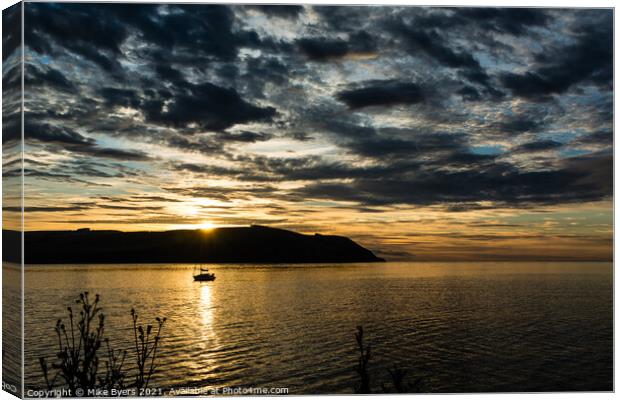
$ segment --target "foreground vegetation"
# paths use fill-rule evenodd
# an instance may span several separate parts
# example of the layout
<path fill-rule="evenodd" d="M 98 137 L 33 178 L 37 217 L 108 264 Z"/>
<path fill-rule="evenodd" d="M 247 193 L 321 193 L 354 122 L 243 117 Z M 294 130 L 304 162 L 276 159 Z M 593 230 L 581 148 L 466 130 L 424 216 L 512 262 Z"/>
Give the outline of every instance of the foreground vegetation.
<path fill-rule="evenodd" d="M 364 345 L 364 331 L 362 326 L 358 326 L 355 334 L 355 338 L 359 355 L 358 361 L 355 370 L 358 376 L 358 382 L 354 385 L 355 393 L 360 394 L 372 394 L 371 377 L 368 367 L 371 356 L 371 344 Z M 390 378 L 389 382 L 380 384 L 384 393 L 417 393 L 421 392 L 421 378 L 416 379 L 412 383 L 408 383 L 405 379 L 407 371 L 399 367 L 394 367 L 387 370 Z"/>
<path fill-rule="evenodd" d="M 49 364 L 43 356 L 39 360 L 48 391 L 58 387 L 69 389 L 72 396 L 87 395 L 93 390 L 101 389 L 112 390 L 136 389 L 138 394 L 148 388 L 156 369 L 157 352 L 166 318 L 156 318 L 156 325 L 139 325 L 137 312 L 132 308 L 130 313 L 132 318 L 133 343 L 128 347 L 132 349 L 133 363 L 129 365 L 125 364 L 128 354 L 128 350 L 114 350 L 105 334 L 105 316 L 101 307 L 99 294 L 93 300 L 87 292 L 82 292 L 76 300 L 80 314 L 75 315 L 72 307 L 67 307 L 68 325 L 60 318 L 55 325 L 58 348 L 55 360 Z"/>
<path fill-rule="evenodd" d="M 129 388 L 135 389 L 138 395 L 148 388 L 157 367 L 157 352 L 166 318 L 155 318 L 156 325 L 142 325 L 138 323 L 138 314 L 132 307 L 131 311 L 133 342 L 129 347 L 133 356 L 133 364 L 126 365 L 128 350 L 114 350 L 105 334 L 105 316 L 101 307 L 99 294 L 93 300 L 87 292 L 82 292 L 75 301 L 79 309 L 79 315 L 75 315 L 72 307 L 67 307 L 68 325 L 60 318 L 55 327 L 58 349 L 55 360 L 49 364 L 43 356 L 39 360 L 48 391 L 59 387 L 69 389 L 72 396 L 83 396 L 98 390 L 113 390 L 122 391 Z M 362 326 L 358 326 L 355 335 L 356 349 L 359 354 L 355 369 L 359 381 L 353 386 L 356 394 L 372 394 L 372 378 L 368 368 L 371 358 L 371 344 L 364 344 L 364 331 Z M 421 391 L 421 378 L 409 383 L 405 379 L 407 370 L 397 367 L 387 369 L 390 381 L 381 383 L 381 390 L 386 393 L 412 393 Z"/>

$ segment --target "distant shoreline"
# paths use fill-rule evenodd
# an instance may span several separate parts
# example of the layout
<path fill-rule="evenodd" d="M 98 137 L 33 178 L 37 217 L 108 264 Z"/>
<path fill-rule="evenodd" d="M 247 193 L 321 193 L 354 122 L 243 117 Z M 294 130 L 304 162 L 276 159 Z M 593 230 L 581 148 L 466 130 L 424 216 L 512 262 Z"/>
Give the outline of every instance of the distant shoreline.
<path fill-rule="evenodd" d="M 82 264 L 206 264 L 313 264 L 336 263 L 340 264 L 370 262 L 451 263 L 552 262 L 580 263 L 587 262 L 613 263 L 613 259 L 577 259 L 550 257 L 546 258 L 512 258 L 450 259 L 415 257 L 408 259 L 384 259 L 346 237 L 320 234 L 302 234 L 286 230 L 255 225 L 250 227 L 224 227 L 207 230 L 136 231 L 100 230 L 81 229 L 69 231 L 28 231 L 24 233 L 26 240 L 25 265 Z M 21 263 L 21 231 L 3 230 L 3 262 Z"/>
<path fill-rule="evenodd" d="M 317 234 L 306 235 L 286 230 L 259 226 L 232 228 L 216 228 L 209 230 L 181 230 L 153 232 L 92 231 L 88 229 L 73 231 L 33 231 L 24 233 L 24 264 L 88 264 L 208 263 L 247 264 L 259 263 L 274 264 L 380 262 L 386 261 L 347 237 Z M 4 260 L 21 263 L 21 232 L 4 230 L 3 235 Z"/>

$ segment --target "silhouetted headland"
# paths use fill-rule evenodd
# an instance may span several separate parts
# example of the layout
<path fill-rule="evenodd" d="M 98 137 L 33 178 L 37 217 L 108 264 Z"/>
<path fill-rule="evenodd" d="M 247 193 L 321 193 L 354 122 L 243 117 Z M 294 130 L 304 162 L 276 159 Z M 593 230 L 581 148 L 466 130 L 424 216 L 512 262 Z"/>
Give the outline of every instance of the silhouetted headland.
<path fill-rule="evenodd" d="M 25 233 L 25 263 L 33 264 L 84 263 L 332 263 L 385 261 L 347 237 L 316 234 L 307 235 L 285 230 L 259 226 L 243 227 L 217 228 L 209 230 L 178 230 L 159 232 L 128 232 L 81 229 L 74 231 L 33 231 Z M 19 262 L 20 232 L 3 230 L 4 257 L 6 261 Z M 5 251 L 12 248 L 17 251 Z"/>

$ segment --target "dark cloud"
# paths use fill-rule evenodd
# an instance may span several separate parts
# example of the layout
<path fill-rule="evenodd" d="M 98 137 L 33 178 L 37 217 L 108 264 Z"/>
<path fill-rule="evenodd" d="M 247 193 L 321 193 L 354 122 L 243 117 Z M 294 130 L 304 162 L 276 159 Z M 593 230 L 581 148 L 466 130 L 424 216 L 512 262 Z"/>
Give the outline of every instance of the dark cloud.
<path fill-rule="evenodd" d="M 30 48 L 41 54 L 56 54 L 54 46 L 59 45 L 95 63 L 108 72 L 121 70 L 118 58 L 122 55 L 120 46 L 129 34 L 127 26 L 114 18 L 104 17 L 102 8 L 79 4 L 66 4 L 38 3 L 25 6 L 25 19 L 29 21 L 25 31 L 25 41 Z"/>
<path fill-rule="evenodd" d="M 581 136 L 573 141 L 574 144 L 592 144 L 605 145 L 609 145 L 613 144 L 613 132 L 609 130 L 601 130 L 585 135 Z"/>
<path fill-rule="evenodd" d="M 387 106 L 401 104 L 413 104 L 422 102 L 425 98 L 425 93 L 421 86 L 415 83 L 387 80 L 385 81 L 373 81 L 367 82 L 360 88 L 353 89 L 342 91 L 337 93 L 336 97 L 341 101 L 348 105 L 350 109 L 358 109 L 373 106 Z"/>
<path fill-rule="evenodd" d="M 450 67 L 457 68 L 461 67 L 479 69 L 480 67 L 479 63 L 472 55 L 462 51 L 456 51 L 446 45 L 439 34 L 433 31 L 427 32 L 411 27 L 407 26 L 403 24 L 392 27 L 393 32 L 397 33 L 407 44 L 412 52 L 422 52 L 440 63 Z"/>
<path fill-rule="evenodd" d="M 289 66 L 275 57 L 270 57 L 264 56 L 248 60 L 246 67 L 246 73 L 240 77 L 248 84 L 248 90 L 255 98 L 265 98 L 265 85 L 272 83 L 281 86 L 288 84 L 291 71 Z M 238 69 L 239 68 L 229 65 L 219 72 L 220 76 L 227 80 L 233 80 L 238 79 Z"/>
<path fill-rule="evenodd" d="M 386 165 L 378 165 L 365 167 L 351 166 L 344 163 L 326 162 L 318 157 L 280 158 L 255 156 L 244 160 L 236 160 L 244 163 L 237 168 L 226 168 L 213 165 L 184 163 L 176 165 L 172 168 L 179 171 L 187 171 L 203 175 L 233 177 L 240 181 L 270 182 L 293 181 L 301 181 L 308 180 L 313 181 L 327 179 L 341 179 L 371 177 L 379 177 L 406 171 L 412 171 L 419 167 L 416 162 L 403 162 Z"/>
<path fill-rule="evenodd" d="M 149 5 L 133 5 L 133 10 L 125 9 L 123 13 L 118 13 L 118 9 L 112 7 L 123 21 L 134 26 L 142 36 L 147 43 L 161 46 L 160 50 L 167 49 L 172 49 L 176 51 L 188 51 L 196 59 L 234 60 L 240 48 L 244 46 L 253 47 L 260 45 L 259 38 L 255 31 L 238 30 L 234 29 L 235 16 L 232 8 L 224 5 L 196 5 L 166 5 L 166 14 L 157 12 L 158 7 Z"/>
<path fill-rule="evenodd" d="M 145 161 L 151 159 L 143 152 L 101 147 L 97 145 L 94 139 L 85 137 L 77 132 L 67 127 L 59 127 L 46 124 L 33 123 L 32 121 L 27 121 L 24 128 L 25 140 L 28 141 L 34 140 L 38 142 L 58 145 L 72 152 L 96 157 L 107 158 L 129 161 Z"/>
<path fill-rule="evenodd" d="M 250 31 L 237 31 L 233 30 L 234 14 L 229 7 L 221 5 L 172 5 L 126 4 L 102 4 L 98 5 L 37 3 L 26 6 L 26 17 L 30 23 L 26 32 L 26 41 L 31 48 L 39 53 L 55 54 L 61 51 L 54 46 L 60 46 L 97 64 L 105 71 L 120 74 L 124 72 L 118 60 L 123 57 L 121 46 L 132 33 L 137 33 L 150 47 L 161 46 L 158 50 L 167 53 L 172 50 L 191 51 L 196 58 L 231 60 L 235 58 L 240 46 L 255 46 L 259 44 L 258 34 Z"/>
<path fill-rule="evenodd" d="M 3 110 L 2 125 L 2 141 L 3 145 L 16 144 L 21 138 L 21 114 L 18 112 L 8 113 Z"/>
<path fill-rule="evenodd" d="M 60 144 L 70 146 L 91 146 L 96 142 L 92 139 L 87 138 L 67 127 L 56 127 L 45 124 L 37 124 L 27 120 L 24 130 L 28 140 L 36 140 L 42 142 Z"/>
<path fill-rule="evenodd" d="M 453 153 L 444 159 L 439 162 L 449 164 L 464 165 L 468 165 L 472 166 L 477 165 L 484 165 L 484 164 L 495 160 L 497 157 L 496 155 L 484 154 L 478 154 L 469 152 L 467 151 L 461 150 Z"/>
<path fill-rule="evenodd" d="M 59 165 L 54 169 L 61 171 L 77 176 L 82 176 L 104 178 L 119 178 L 128 176 L 120 171 L 112 173 L 105 172 L 97 168 L 93 165 L 88 162 L 83 162 L 75 161 L 73 162 L 67 163 Z"/>
<path fill-rule="evenodd" d="M 514 147 L 509 151 L 512 153 L 531 153 L 558 149 L 565 144 L 551 140 L 544 140 L 542 141 L 538 141 L 525 143 Z"/>
<path fill-rule="evenodd" d="M 216 199 L 224 201 L 229 201 L 233 199 L 251 199 L 257 197 L 263 197 L 267 195 L 274 195 L 279 192 L 278 188 L 270 185 L 253 185 L 255 186 L 233 187 L 212 186 L 206 187 L 165 187 L 164 189 L 173 193 L 194 198 L 201 197 Z"/>
<path fill-rule="evenodd" d="M 248 60 L 248 73 L 259 74 L 264 79 L 277 83 L 283 83 L 287 81 L 289 72 L 287 65 L 275 58 L 264 57 Z"/>
<path fill-rule="evenodd" d="M 426 58 L 445 67 L 457 70 L 460 75 L 472 84 L 482 86 L 477 89 L 468 84 L 459 91 L 465 101 L 480 101 L 484 96 L 494 100 L 502 99 L 505 95 L 495 80 L 482 66 L 475 55 L 476 43 L 497 48 L 493 50 L 495 58 L 501 52 L 512 54 L 511 48 L 500 43 L 492 36 L 493 32 L 522 36 L 529 32 L 529 28 L 546 26 L 550 19 L 545 11 L 532 9 L 482 8 L 454 8 L 422 10 L 412 8 L 384 22 L 385 28 L 398 40 L 413 57 Z"/>
<path fill-rule="evenodd" d="M 175 171 L 185 171 L 204 175 L 221 176 L 232 176 L 244 174 L 242 170 L 222 167 L 213 165 L 203 164 L 183 163 L 172 166 Z"/>
<path fill-rule="evenodd" d="M 442 210 L 453 213 L 457 213 L 464 212 L 479 210 L 487 210 L 494 209 L 496 206 L 485 205 L 478 203 L 462 202 L 460 203 L 455 203 L 453 204 L 449 203 L 442 208 Z M 502 205 L 505 206 L 505 204 Z"/>
<path fill-rule="evenodd" d="M 148 121 L 164 124 L 175 127 L 186 127 L 195 123 L 199 128 L 208 130 L 221 131 L 236 125 L 256 121 L 268 121 L 277 114 L 274 107 L 260 107 L 249 103 L 242 99 L 235 89 L 219 87 L 210 83 L 194 84 L 187 83 L 187 91 L 175 95 L 171 101 L 167 102 L 160 98 L 145 101 L 142 106 Z"/>
<path fill-rule="evenodd" d="M 144 153 L 139 151 L 132 151 L 113 148 L 104 148 L 96 146 L 88 146 L 88 147 L 79 149 L 77 152 L 82 152 L 89 155 L 96 157 L 107 158 L 119 160 L 124 161 L 148 161 L 151 157 Z M 75 149 L 71 148 L 72 151 L 76 151 Z"/>
<path fill-rule="evenodd" d="M 68 184 L 79 184 L 96 187 L 111 187 L 107 184 L 91 182 L 76 178 L 68 174 L 48 172 L 29 169 L 23 169 L 23 177 L 31 177 L 51 181 L 55 181 Z M 11 169 L 13 170 L 3 171 L 3 176 L 7 177 L 18 177 L 22 176 L 22 169 Z"/>
<path fill-rule="evenodd" d="M 79 211 L 87 209 L 90 207 L 76 206 L 69 206 L 65 207 L 24 207 L 24 212 L 28 213 L 31 212 L 56 212 Z M 23 211 L 21 207 L 3 207 L 3 211 L 14 212 L 19 212 Z"/>
<path fill-rule="evenodd" d="M 613 162 L 611 156 L 574 158 L 566 160 L 561 168 L 555 170 L 533 171 L 522 171 L 505 164 L 492 164 L 486 167 L 464 171 L 420 171 L 407 178 L 399 177 L 387 177 L 375 179 L 359 179 L 347 184 L 337 183 L 315 183 L 300 189 L 297 194 L 305 197 L 358 202 L 365 205 L 382 205 L 397 204 L 426 205 L 440 203 L 464 203 L 490 201 L 508 206 L 517 206 L 531 204 L 556 204 L 598 200 L 609 198 L 613 193 L 611 175 Z"/>
<path fill-rule="evenodd" d="M 365 25 L 370 18 L 369 12 L 372 8 L 365 6 L 349 6 L 345 7 L 337 6 L 331 6 L 315 5 L 311 7 L 315 13 L 319 16 L 326 26 L 326 29 L 338 32 L 351 32 L 359 30 L 361 26 Z M 370 13 L 372 14 L 381 16 L 384 14 L 378 13 Z M 374 11 L 379 11 L 375 7 Z"/>
<path fill-rule="evenodd" d="M 272 138 L 273 135 L 265 133 L 259 132 L 243 131 L 238 133 L 220 133 L 216 136 L 217 140 L 221 140 L 227 142 L 255 143 L 256 142 L 266 141 Z"/>
<path fill-rule="evenodd" d="M 466 135 L 455 133 L 424 133 L 413 131 L 405 131 L 402 133 L 407 135 L 407 138 L 396 138 L 388 136 L 375 136 L 346 142 L 343 146 L 353 153 L 361 156 L 381 159 L 388 158 L 402 157 L 410 159 L 421 156 L 427 156 L 437 153 L 451 154 L 455 152 L 463 152 L 466 145 Z"/>
<path fill-rule="evenodd" d="M 29 212 L 69 212 L 89 210 L 94 208 L 120 210 L 128 210 L 155 211 L 160 210 L 164 207 L 142 207 L 114 205 L 99 204 L 93 203 L 76 203 L 70 206 L 54 207 L 30 206 L 24 208 L 24 212 L 28 213 Z M 3 211 L 16 212 L 21 212 L 22 208 L 20 207 L 3 207 Z"/>
<path fill-rule="evenodd" d="M 595 188 L 600 191 L 603 198 L 610 198 L 613 194 L 613 168 L 614 162 L 612 154 L 604 153 L 595 153 L 582 156 L 574 157 L 567 159 L 564 163 L 566 169 L 579 176 L 578 180 L 573 184 Z M 584 192 L 579 194 L 585 195 L 588 193 Z"/>
<path fill-rule="evenodd" d="M 190 138 L 187 136 L 182 136 L 176 135 L 165 138 L 165 144 L 171 147 L 184 150 L 190 152 L 200 153 L 210 155 L 221 155 L 226 154 L 224 147 L 224 142 L 215 140 L 210 137 L 202 136 L 195 138 Z"/>
<path fill-rule="evenodd" d="M 465 86 L 460 89 L 456 92 L 459 94 L 463 97 L 464 100 L 469 101 L 476 101 L 481 100 L 482 96 L 481 95 L 477 89 L 471 86 Z"/>
<path fill-rule="evenodd" d="M 413 171 L 419 167 L 415 161 L 406 161 L 389 164 L 379 164 L 371 166 L 350 166 L 345 163 L 331 162 L 326 162 L 319 157 L 279 158 L 254 157 L 250 160 L 250 165 L 254 166 L 256 172 L 237 175 L 239 180 L 291 181 L 308 180 L 312 181 L 323 180 L 389 176 L 404 171 Z"/>
<path fill-rule="evenodd" d="M 455 13 L 455 19 L 460 19 L 476 25 L 483 30 L 488 30 L 515 35 L 519 36 L 525 34 L 528 28 L 545 26 L 550 20 L 546 10 L 530 8 L 493 8 L 480 7 L 476 8 L 464 8 L 454 9 Z"/>
<path fill-rule="evenodd" d="M 131 107 L 142 111 L 148 122 L 177 128 L 186 133 L 193 133 L 197 130 L 203 130 L 222 131 L 235 125 L 256 121 L 269 121 L 277 114 L 274 107 L 259 107 L 244 100 L 235 89 L 221 87 L 207 82 L 200 84 L 193 84 L 186 81 L 179 75 L 169 74 L 180 81 L 175 82 L 174 89 L 145 89 L 142 94 L 135 90 L 109 87 L 100 88 L 99 93 L 106 104 L 111 107 L 118 106 Z M 248 135 L 240 137 L 247 139 Z M 257 141 L 260 136 L 254 136 Z"/>
<path fill-rule="evenodd" d="M 21 150 L 11 147 L 16 145 L 21 137 L 21 117 L 22 101 L 21 97 L 22 93 L 21 86 L 22 81 L 21 46 L 21 2 L 2 11 L 3 25 L 3 40 L 2 44 L 3 50 L 2 85 L 2 139 L 4 155 L 7 158 L 11 153 L 15 153 Z"/>
<path fill-rule="evenodd" d="M 332 58 L 340 58 L 347 54 L 349 50 L 346 41 L 340 40 L 332 40 L 324 38 L 306 38 L 298 40 L 298 44 L 302 52 L 310 58 L 317 60 L 326 60 Z"/>
<path fill-rule="evenodd" d="M 374 40 L 366 31 L 359 31 L 349 35 L 349 40 L 335 39 L 321 37 L 303 38 L 298 40 L 297 43 L 301 51 L 310 59 L 318 61 L 326 61 L 341 58 L 352 53 L 368 53 L 376 51 L 376 45 Z"/>
<path fill-rule="evenodd" d="M 21 46 L 21 3 L 19 3 L 7 8 L 2 11 L 2 18 L 3 22 L 2 35 L 3 62 L 13 55 L 18 52 Z"/>
<path fill-rule="evenodd" d="M 613 57 L 613 33 L 611 21 L 612 15 L 611 10 L 599 10 L 600 21 L 581 27 L 581 29 L 572 39 L 574 43 L 561 48 L 537 54 L 538 66 L 522 74 L 512 73 L 507 73 L 502 76 L 502 82 L 506 88 L 510 89 L 514 95 L 536 101 L 547 101 L 551 95 L 562 94 L 579 82 L 589 82 L 611 88 Z"/>
<path fill-rule="evenodd" d="M 343 137 L 347 138 L 356 139 L 368 138 L 377 135 L 377 130 L 371 126 L 364 126 L 352 123 L 348 121 L 341 120 L 333 118 L 335 119 L 329 119 L 318 122 L 321 129 L 334 133 L 339 137 Z"/>
<path fill-rule="evenodd" d="M 543 126 L 543 122 L 539 119 L 532 115 L 531 116 L 526 114 L 527 115 L 521 115 L 511 116 L 503 120 L 493 124 L 495 127 L 503 133 L 511 134 L 512 135 L 516 135 L 528 132 L 533 132 L 539 129 Z"/>
<path fill-rule="evenodd" d="M 26 88 L 33 89 L 40 86 L 46 86 L 58 90 L 69 92 L 74 92 L 76 88 L 73 83 L 68 80 L 60 71 L 53 69 L 48 69 L 44 71 L 34 66 L 29 65 L 25 67 L 24 79 Z"/>
<path fill-rule="evenodd" d="M 7 93 L 7 99 L 10 99 L 10 95 L 14 96 L 19 93 L 16 89 L 21 89 L 21 64 L 18 62 L 13 63 L 9 62 L 3 69 L 3 90 L 6 95 Z"/>
<path fill-rule="evenodd" d="M 528 29 L 534 27 L 545 27 L 552 19 L 546 10 L 538 8 L 525 8 L 460 7 L 456 8 L 432 8 L 424 10 L 413 8 L 409 8 L 404 14 L 413 18 L 415 26 L 426 29 L 437 28 L 435 29 L 465 31 L 474 30 L 478 35 L 488 32 L 492 34 L 501 33 L 519 36 L 528 33 Z"/>
<path fill-rule="evenodd" d="M 180 82 L 185 80 L 181 72 L 177 69 L 175 69 L 168 65 L 159 64 L 155 66 L 155 70 L 160 78 L 167 81 L 172 82 Z"/>
<path fill-rule="evenodd" d="M 42 166 L 48 165 L 48 163 L 42 162 L 28 158 L 24 157 L 24 160 L 20 157 L 9 161 L 6 161 L 2 164 L 3 168 L 11 167 L 17 165 L 21 165 L 22 161 L 26 164 L 33 165 L 44 165 Z"/>
<path fill-rule="evenodd" d="M 494 83 L 489 75 L 481 68 L 476 68 L 470 69 L 461 70 L 459 75 L 464 78 L 472 84 L 479 86 L 478 90 L 469 85 L 467 85 L 458 92 L 457 93 L 461 94 L 465 91 L 465 97 L 470 96 L 465 99 L 471 101 L 480 100 L 483 96 L 493 101 L 501 100 L 505 97 L 505 93 L 494 86 Z M 477 90 L 478 94 L 472 94 L 473 90 Z"/>
<path fill-rule="evenodd" d="M 104 87 L 99 90 L 99 93 L 103 98 L 106 104 L 110 106 L 115 106 L 132 107 L 137 108 L 140 104 L 140 99 L 137 94 L 134 90 L 122 89 L 110 87 Z"/>

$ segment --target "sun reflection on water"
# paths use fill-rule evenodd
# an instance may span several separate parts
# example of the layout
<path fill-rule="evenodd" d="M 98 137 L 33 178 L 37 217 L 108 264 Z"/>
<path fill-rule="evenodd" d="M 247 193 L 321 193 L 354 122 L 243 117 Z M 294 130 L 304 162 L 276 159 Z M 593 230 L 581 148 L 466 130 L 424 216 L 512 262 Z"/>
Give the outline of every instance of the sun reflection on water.
<path fill-rule="evenodd" d="M 194 343 L 191 355 L 185 359 L 184 363 L 189 371 L 200 371 L 199 377 L 188 377 L 193 386 L 205 389 L 212 388 L 209 382 L 213 377 L 213 372 L 217 367 L 217 362 L 213 357 L 213 352 L 217 352 L 221 345 L 215 327 L 215 315 L 216 306 L 215 291 L 212 282 L 193 282 L 197 286 L 194 290 L 196 300 L 195 303 L 196 308 L 192 314 L 194 319 L 186 322 L 190 325 L 194 327 L 193 331 L 196 339 Z"/>
<path fill-rule="evenodd" d="M 208 333 L 209 340 L 213 334 L 213 306 L 212 289 L 210 283 L 201 283 L 200 292 L 199 291 L 200 301 L 200 311 L 202 327 L 201 332 L 203 332 L 203 337 L 205 333 Z"/>

